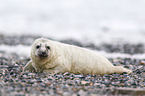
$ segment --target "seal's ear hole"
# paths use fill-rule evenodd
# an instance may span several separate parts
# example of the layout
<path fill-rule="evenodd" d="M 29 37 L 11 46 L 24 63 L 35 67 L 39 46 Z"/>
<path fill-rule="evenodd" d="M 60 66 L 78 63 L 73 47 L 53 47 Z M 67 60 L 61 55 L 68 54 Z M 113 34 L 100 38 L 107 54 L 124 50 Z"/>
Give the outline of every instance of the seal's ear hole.
<path fill-rule="evenodd" d="M 50 46 L 46 46 L 47 49 L 50 49 Z"/>
<path fill-rule="evenodd" d="M 40 45 L 38 45 L 37 44 L 36 49 L 39 49 L 40 47 Z"/>

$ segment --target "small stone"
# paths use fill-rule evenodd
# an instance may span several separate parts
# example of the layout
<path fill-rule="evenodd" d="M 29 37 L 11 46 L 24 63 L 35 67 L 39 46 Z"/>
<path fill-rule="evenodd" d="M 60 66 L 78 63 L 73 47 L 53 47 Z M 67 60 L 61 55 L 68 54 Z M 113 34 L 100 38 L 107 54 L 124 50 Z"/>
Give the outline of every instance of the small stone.
<path fill-rule="evenodd" d="M 71 96 L 72 94 L 68 92 L 63 92 L 63 96 Z"/>
<path fill-rule="evenodd" d="M 103 81 L 102 83 L 106 85 L 106 87 L 110 87 L 109 86 L 111 83 L 111 81 Z"/>
<path fill-rule="evenodd" d="M 28 73 L 29 76 L 35 76 L 35 73 Z"/>
<path fill-rule="evenodd" d="M 142 61 L 138 64 L 142 65 L 145 65 L 145 61 Z"/>
<path fill-rule="evenodd" d="M 83 91 L 84 90 L 79 90 L 78 93 L 79 96 L 86 96 L 87 92 Z"/>
<path fill-rule="evenodd" d="M 54 78 L 49 78 L 51 77 L 47 78 L 47 80 L 52 81 L 53 79 Z"/>
<path fill-rule="evenodd" d="M 141 69 L 137 69 L 136 72 L 138 74 L 142 73 L 142 70 Z"/>

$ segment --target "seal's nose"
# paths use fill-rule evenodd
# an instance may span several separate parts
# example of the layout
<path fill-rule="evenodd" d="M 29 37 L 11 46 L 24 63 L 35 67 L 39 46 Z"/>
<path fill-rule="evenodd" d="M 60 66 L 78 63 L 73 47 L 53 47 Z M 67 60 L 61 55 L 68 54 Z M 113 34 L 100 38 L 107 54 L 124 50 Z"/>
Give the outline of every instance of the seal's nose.
<path fill-rule="evenodd" d="M 44 57 L 46 54 L 46 52 L 41 52 L 41 53 Z"/>
<path fill-rule="evenodd" d="M 43 51 L 39 53 L 39 56 L 42 57 L 47 57 L 47 55 L 48 57 L 47 52 Z"/>

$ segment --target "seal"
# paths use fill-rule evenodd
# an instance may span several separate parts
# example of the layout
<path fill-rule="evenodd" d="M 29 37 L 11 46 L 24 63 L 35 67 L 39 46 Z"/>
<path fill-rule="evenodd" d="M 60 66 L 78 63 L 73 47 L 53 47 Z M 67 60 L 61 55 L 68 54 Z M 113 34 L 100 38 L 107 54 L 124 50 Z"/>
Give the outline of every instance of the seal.
<path fill-rule="evenodd" d="M 31 50 L 31 59 L 25 66 L 23 71 L 26 72 L 26 71 L 31 72 L 42 72 L 50 74 L 61 73 L 67 72 L 77 74 L 99 74 L 101 75 L 115 73 L 120 74 L 124 72 L 128 73 L 128 74 L 132 73 L 132 71 L 121 66 L 114 66 L 114 65 L 110 63 L 108 59 L 102 56 L 91 50 L 72 45 L 62 43 L 43 38 L 37 38 L 32 45 Z"/>

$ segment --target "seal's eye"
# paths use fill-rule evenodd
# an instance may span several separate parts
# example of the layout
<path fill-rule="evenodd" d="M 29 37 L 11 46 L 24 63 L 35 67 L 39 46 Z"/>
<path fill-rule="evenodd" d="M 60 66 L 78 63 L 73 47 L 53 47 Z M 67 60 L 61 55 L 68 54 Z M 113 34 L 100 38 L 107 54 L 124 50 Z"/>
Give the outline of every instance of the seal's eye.
<path fill-rule="evenodd" d="M 38 45 L 37 44 L 36 49 L 39 49 L 41 47 Z"/>
<path fill-rule="evenodd" d="M 45 47 L 48 49 L 50 49 L 50 46 Z"/>

